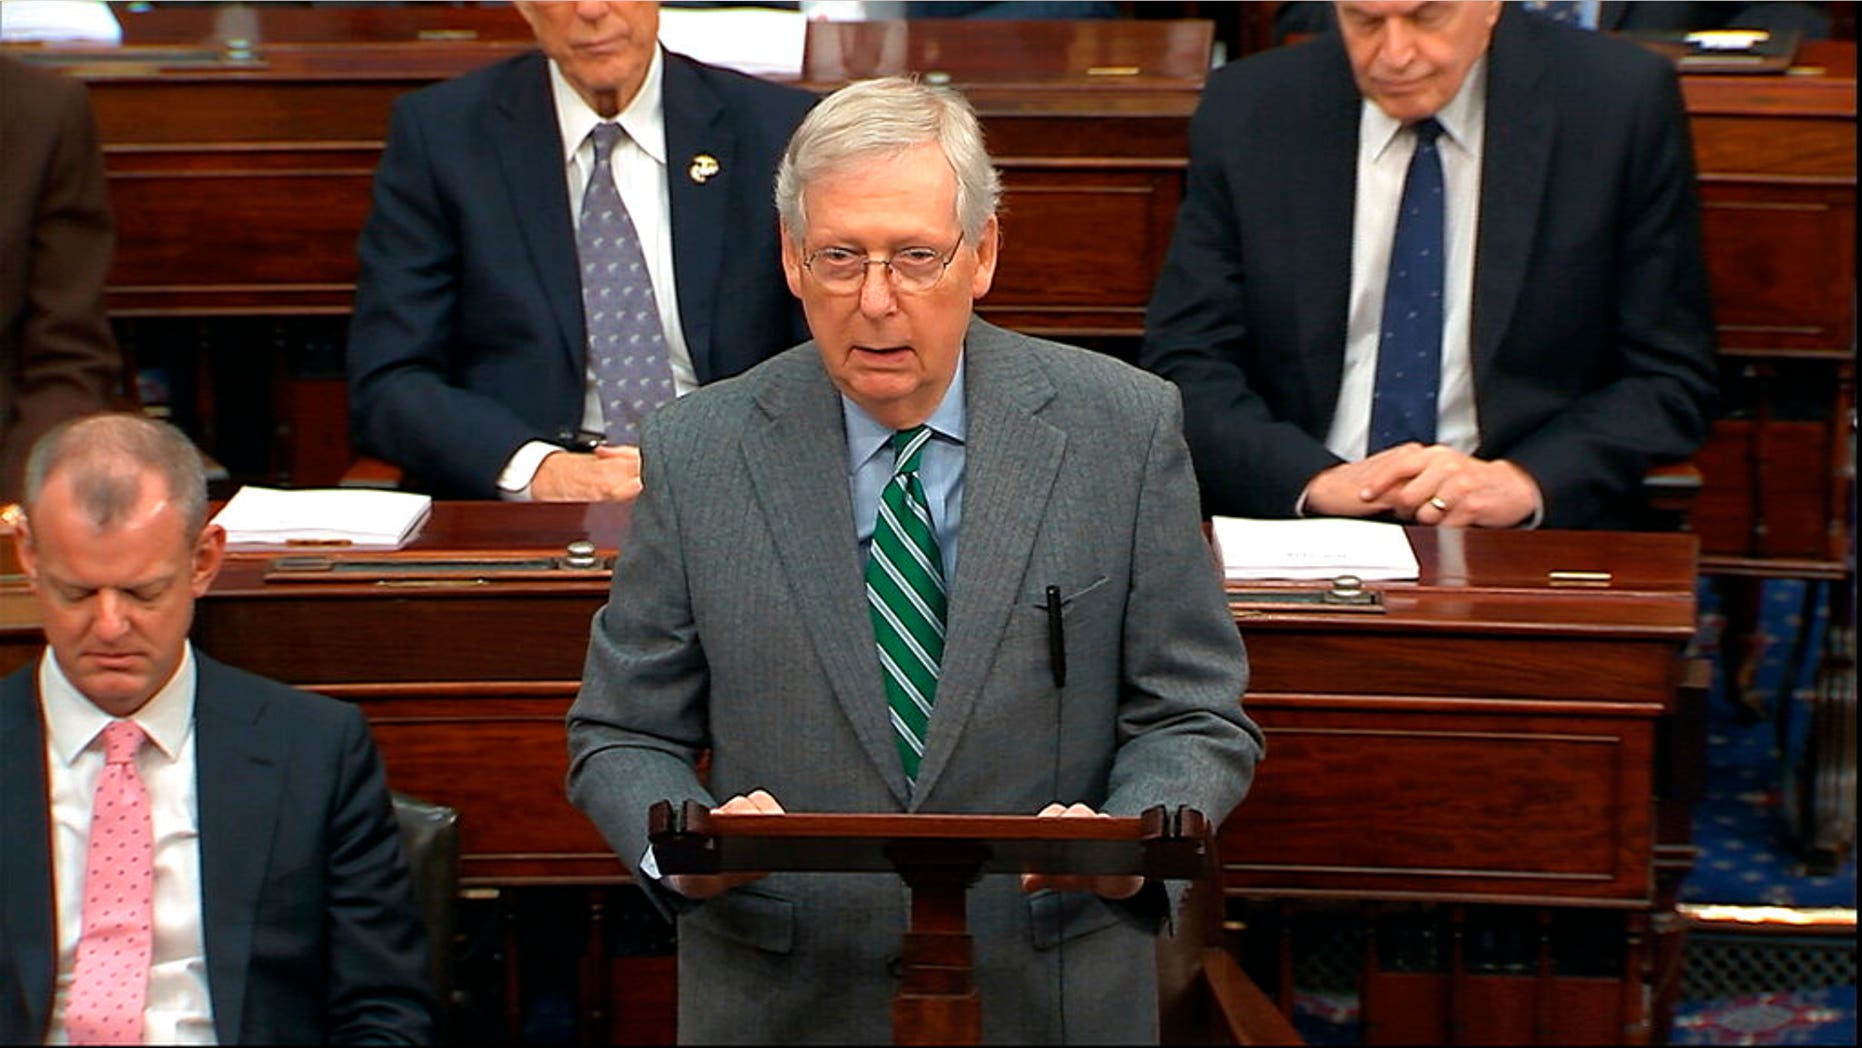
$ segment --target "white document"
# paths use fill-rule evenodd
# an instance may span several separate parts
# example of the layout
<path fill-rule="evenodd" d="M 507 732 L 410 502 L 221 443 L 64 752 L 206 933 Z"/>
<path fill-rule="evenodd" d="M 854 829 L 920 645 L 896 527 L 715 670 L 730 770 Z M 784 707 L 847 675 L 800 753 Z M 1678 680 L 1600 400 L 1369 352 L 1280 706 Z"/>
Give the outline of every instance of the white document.
<path fill-rule="evenodd" d="M 1212 521 L 1214 544 L 1220 555 L 1226 578 L 1231 581 L 1269 579 L 1298 580 L 1328 579 L 1350 574 L 1364 580 L 1413 580 L 1419 578 L 1419 564 L 1402 525 L 1342 518 L 1275 520 L 1216 517 Z"/>
<path fill-rule="evenodd" d="M 431 496 L 407 492 L 348 488 L 285 490 L 248 485 L 241 488 L 213 519 L 227 531 L 229 545 L 282 545 L 301 544 L 378 547 L 395 547 L 404 542 L 430 511 Z"/>
<path fill-rule="evenodd" d="M 104 0 L 0 0 L 0 40 L 11 42 L 77 42 L 114 45 L 121 44 L 122 30 L 114 14 Z"/>
<path fill-rule="evenodd" d="M 800 11 L 747 7 L 718 8 L 663 8 L 660 13 L 659 41 L 667 50 L 754 76 L 793 80 L 801 77 L 808 22 Z"/>

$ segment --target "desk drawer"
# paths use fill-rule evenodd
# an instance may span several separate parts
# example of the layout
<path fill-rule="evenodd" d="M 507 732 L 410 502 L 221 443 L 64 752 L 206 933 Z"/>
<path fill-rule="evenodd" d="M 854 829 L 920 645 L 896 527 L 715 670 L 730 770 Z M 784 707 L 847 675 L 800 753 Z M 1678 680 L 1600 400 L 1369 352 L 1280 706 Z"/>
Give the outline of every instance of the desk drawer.
<path fill-rule="evenodd" d="M 1536 902 L 1577 899 L 1646 906 L 1651 898 L 1653 720 L 1620 717 L 1520 716 L 1377 709 L 1373 702 L 1356 709 L 1313 709 L 1270 695 L 1249 698 L 1250 711 L 1266 730 L 1269 748 L 1250 795 L 1222 828 L 1221 849 L 1227 889 L 1244 894 L 1337 895 L 1355 898 L 1459 898 Z"/>

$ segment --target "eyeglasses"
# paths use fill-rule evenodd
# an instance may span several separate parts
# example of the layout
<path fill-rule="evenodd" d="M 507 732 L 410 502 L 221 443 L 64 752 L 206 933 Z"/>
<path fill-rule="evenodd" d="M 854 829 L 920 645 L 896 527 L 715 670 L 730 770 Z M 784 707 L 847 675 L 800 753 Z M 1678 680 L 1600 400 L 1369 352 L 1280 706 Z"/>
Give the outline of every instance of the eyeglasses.
<path fill-rule="evenodd" d="M 903 249 L 886 258 L 870 258 L 850 248 L 834 246 L 821 248 L 804 257 L 803 265 L 824 290 L 834 294 L 857 294 L 863 287 L 869 267 L 876 265 L 885 267 L 890 274 L 893 288 L 901 293 L 918 294 L 928 292 L 938 285 L 962 244 L 962 236 L 947 254 L 928 247 L 912 247 Z"/>

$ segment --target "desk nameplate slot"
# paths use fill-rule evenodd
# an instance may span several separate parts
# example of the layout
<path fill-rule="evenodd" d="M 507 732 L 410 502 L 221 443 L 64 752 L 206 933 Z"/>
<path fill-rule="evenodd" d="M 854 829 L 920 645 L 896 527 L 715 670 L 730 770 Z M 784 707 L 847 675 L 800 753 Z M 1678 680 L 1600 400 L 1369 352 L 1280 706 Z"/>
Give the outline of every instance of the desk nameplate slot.
<path fill-rule="evenodd" d="M 1362 579 L 1353 575 L 1342 575 L 1333 579 L 1328 587 L 1299 586 L 1277 587 L 1253 587 L 1229 590 L 1226 595 L 1232 612 L 1239 617 L 1274 612 L 1331 612 L 1336 611 L 1381 613 L 1385 610 L 1382 592 L 1365 588 Z"/>
<path fill-rule="evenodd" d="M 343 582 L 396 584 L 495 581 L 532 581 L 606 579 L 611 572 L 612 558 L 594 558 L 593 564 L 569 556 L 424 558 L 412 559 L 390 557 L 280 556 L 268 562 L 264 574 L 265 582 Z"/>

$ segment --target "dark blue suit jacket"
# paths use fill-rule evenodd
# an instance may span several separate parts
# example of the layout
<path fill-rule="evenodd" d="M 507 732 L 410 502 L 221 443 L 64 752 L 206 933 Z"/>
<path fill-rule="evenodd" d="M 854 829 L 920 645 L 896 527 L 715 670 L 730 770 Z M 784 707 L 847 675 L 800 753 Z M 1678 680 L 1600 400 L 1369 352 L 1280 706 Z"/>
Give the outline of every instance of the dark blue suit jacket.
<path fill-rule="evenodd" d="M 1470 349 L 1483 458 L 1514 460 L 1540 483 L 1547 527 L 1629 527 L 1638 522 L 1640 480 L 1652 463 L 1689 457 L 1705 437 L 1718 380 L 1689 131 L 1672 62 L 1629 42 L 1553 23 L 1506 5 L 1490 44 Z M 1322 445 L 1337 404 L 1347 329 L 1361 99 L 1339 36 L 1330 33 L 1309 42 L 1259 53 L 1212 74 L 1192 124 L 1187 191 L 1149 310 L 1142 362 L 1183 389 L 1187 433 L 1209 514 L 1289 517 L 1308 479 L 1340 461 Z"/>
<path fill-rule="evenodd" d="M 518 446 L 578 430 L 584 401 L 585 340 L 574 232 L 546 58 L 534 51 L 399 99 L 359 248 L 361 269 L 347 352 L 353 434 L 360 448 L 406 469 L 408 486 L 444 497 L 496 498 L 496 477 Z M 728 377 L 808 337 L 804 319 L 784 280 L 772 192 L 774 172 L 790 135 L 815 100 L 813 95 L 667 53 L 664 66 L 664 101 L 675 275 L 682 325 L 700 382 Z M 701 183 L 687 174 L 692 160 L 703 153 L 717 160 L 717 173 Z"/>
<path fill-rule="evenodd" d="M 431 1043 L 433 1032 L 424 928 L 415 903 L 381 763 L 362 716 L 354 706 L 285 687 L 214 661 L 196 651 L 198 678 L 195 719 L 203 913 L 210 996 L 219 1043 Z M 37 692 L 37 661 L 0 681 L 0 964 L 0 1043 L 43 1043 L 53 1001 L 56 959 L 55 914 L 45 737 Z"/>

